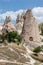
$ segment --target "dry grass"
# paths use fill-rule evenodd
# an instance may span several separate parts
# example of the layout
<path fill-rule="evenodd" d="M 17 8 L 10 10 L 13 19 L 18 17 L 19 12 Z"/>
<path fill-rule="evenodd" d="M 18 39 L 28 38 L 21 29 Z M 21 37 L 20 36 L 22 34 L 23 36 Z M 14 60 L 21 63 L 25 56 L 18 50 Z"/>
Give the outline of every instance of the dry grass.
<path fill-rule="evenodd" d="M 0 47 L 0 58 L 12 61 L 17 60 L 17 61 L 22 63 L 29 62 L 30 59 L 25 57 L 24 55 L 21 55 L 21 53 L 24 54 L 26 53 L 26 49 L 22 46 L 19 46 L 15 44 L 11 44 L 13 45 L 3 46 L 5 47 Z M 10 49 L 9 48 L 9 47 L 13 49 L 13 51 Z"/>
<path fill-rule="evenodd" d="M 0 62 L 0 65 L 24 65 L 22 64 L 12 63 Z"/>

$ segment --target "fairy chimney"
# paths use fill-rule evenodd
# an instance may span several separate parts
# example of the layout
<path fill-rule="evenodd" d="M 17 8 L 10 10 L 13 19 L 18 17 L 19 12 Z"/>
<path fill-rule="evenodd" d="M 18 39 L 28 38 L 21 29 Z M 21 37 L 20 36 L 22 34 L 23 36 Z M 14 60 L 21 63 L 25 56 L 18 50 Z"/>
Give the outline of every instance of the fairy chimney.
<path fill-rule="evenodd" d="M 39 42 L 40 42 L 39 33 L 38 25 L 34 16 L 33 15 L 31 10 L 27 10 L 24 17 L 24 22 L 22 31 L 23 41 L 26 42 L 32 41 Z"/>
<path fill-rule="evenodd" d="M 24 16 L 23 12 L 22 15 L 18 15 L 17 18 L 16 23 L 15 27 L 16 25 L 16 29 L 19 34 L 21 34 L 23 26 L 23 21 L 24 23 L 23 14 Z"/>
<path fill-rule="evenodd" d="M 11 17 L 10 16 L 6 16 L 6 18 L 4 24 L 4 25 L 10 22 L 11 22 Z"/>

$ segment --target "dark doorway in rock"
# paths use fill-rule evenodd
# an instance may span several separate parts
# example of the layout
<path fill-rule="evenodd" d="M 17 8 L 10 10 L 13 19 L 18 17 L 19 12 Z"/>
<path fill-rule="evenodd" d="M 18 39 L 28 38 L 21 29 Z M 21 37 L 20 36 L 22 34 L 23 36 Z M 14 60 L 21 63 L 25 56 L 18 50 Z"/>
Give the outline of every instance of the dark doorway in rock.
<path fill-rule="evenodd" d="M 29 40 L 32 41 L 33 41 L 33 37 L 29 37 Z"/>

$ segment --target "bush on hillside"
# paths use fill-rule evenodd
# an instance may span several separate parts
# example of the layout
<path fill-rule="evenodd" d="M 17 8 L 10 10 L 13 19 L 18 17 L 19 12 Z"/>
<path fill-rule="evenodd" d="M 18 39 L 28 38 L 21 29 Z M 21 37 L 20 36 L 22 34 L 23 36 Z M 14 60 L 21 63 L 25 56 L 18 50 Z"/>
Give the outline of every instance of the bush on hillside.
<path fill-rule="evenodd" d="M 22 39 L 22 36 L 17 33 L 19 32 L 15 31 L 12 31 L 14 32 L 9 32 L 5 34 L 0 35 L 0 40 L 2 40 L 2 42 L 6 42 L 4 41 L 7 40 L 7 42 L 17 42 L 17 44 L 21 43 Z"/>
<path fill-rule="evenodd" d="M 41 47 L 40 46 L 36 48 L 33 50 L 33 52 L 38 53 L 41 51 Z"/>

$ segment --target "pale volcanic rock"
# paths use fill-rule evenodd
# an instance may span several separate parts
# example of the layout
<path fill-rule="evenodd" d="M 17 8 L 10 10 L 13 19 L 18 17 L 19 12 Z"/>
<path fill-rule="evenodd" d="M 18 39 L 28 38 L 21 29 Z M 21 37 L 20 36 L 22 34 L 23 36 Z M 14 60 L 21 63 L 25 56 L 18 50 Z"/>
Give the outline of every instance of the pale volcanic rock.
<path fill-rule="evenodd" d="M 16 31 L 16 29 L 14 25 L 14 24 L 11 23 L 10 20 L 11 22 L 10 17 L 6 17 L 4 24 L 3 23 L 2 33 L 7 33 L 5 32 L 9 31 L 7 32 Z"/>
<path fill-rule="evenodd" d="M 39 42 L 40 42 L 40 38 L 39 33 L 38 25 L 34 16 L 33 15 L 31 8 L 30 10 L 27 10 L 23 18 L 24 18 L 24 22 L 22 31 L 23 41 L 26 42 L 32 41 Z"/>
<path fill-rule="evenodd" d="M 0 34 L 2 34 L 3 23 L 0 23 Z"/>

